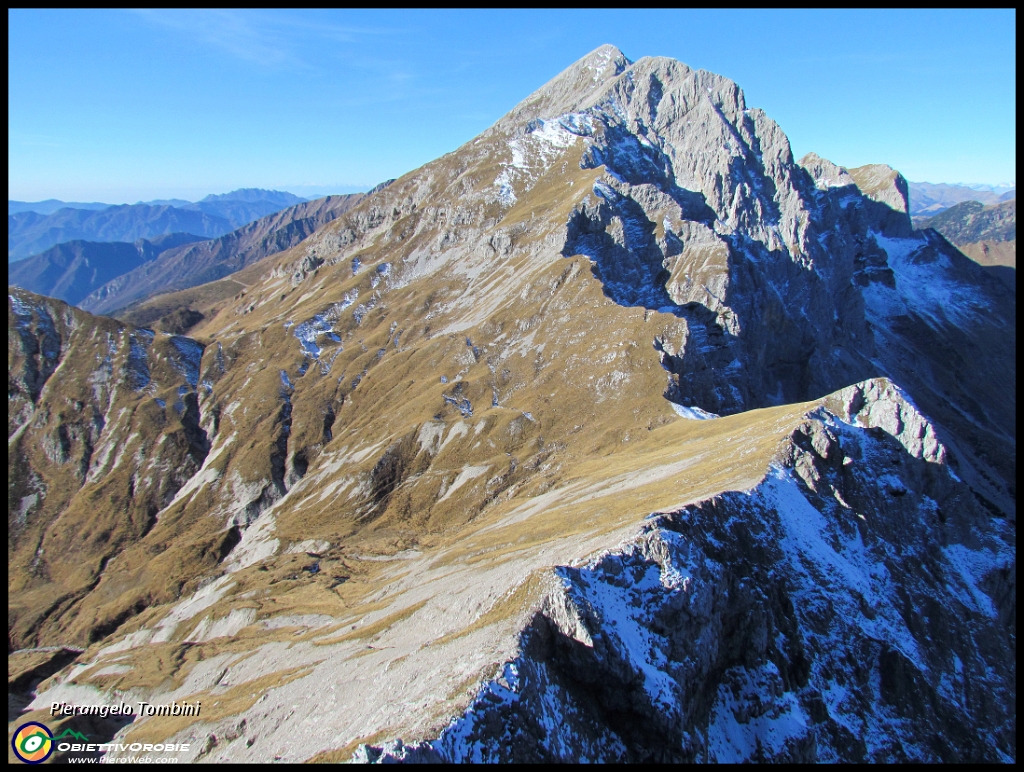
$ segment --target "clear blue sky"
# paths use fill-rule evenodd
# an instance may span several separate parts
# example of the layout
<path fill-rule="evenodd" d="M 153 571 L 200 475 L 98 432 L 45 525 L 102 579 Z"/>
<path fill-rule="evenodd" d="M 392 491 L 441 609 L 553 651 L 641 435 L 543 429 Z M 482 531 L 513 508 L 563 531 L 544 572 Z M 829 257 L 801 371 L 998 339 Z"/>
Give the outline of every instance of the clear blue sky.
<path fill-rule="evenodd" d="M 889 163 L 916 182 L 1015 182 L 1015 11 L 536 11 L 229 11 L 9 10 L 9 199 L 123 202 L 172 197 L 192 199 L 241 187 L 277 188 L 307 195 L 362 189 L 411 170 L 471 139 L 565 67 L 603 43 L 615 44 L 631 59 L 661 54 L 732 78 L 744 89 L 748 105 L 764 108 L 787 132 L 797 157 L 811 150 L 840 164 Z"/>

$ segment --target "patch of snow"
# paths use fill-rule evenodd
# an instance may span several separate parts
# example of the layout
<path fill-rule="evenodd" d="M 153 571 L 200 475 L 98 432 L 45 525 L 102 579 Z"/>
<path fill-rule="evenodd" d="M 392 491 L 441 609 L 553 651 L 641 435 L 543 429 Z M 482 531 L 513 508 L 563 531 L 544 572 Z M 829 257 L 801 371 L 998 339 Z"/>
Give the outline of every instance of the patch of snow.
<path fill-rule="evenodd" d="M 719 415 L 706 411 L 698 407 L 687 407 L 673 402 L 671 405 L 674 411 L 681 417 L 692 420 L 706 420 L 719 418 Z"/>
<path fill-rule="evenodd" d="M 505 168 L 498 176 L 495 181 L 495 186 L 499 188 L 498 197 L 504 205 L 509 206 L 513 205 L 517 199 L 512 185 L 513 179 L 513 174 L 510 168 Z"/>
<path fill-rule="evenodd" d="M 184 377 L 189 385 L 195 390 L 198 384 L 200 365 L 204 347 L 193 339 L 181 336 L 171 336 L 170 341 L 179 357 L 171 359 L 171 366 Z"/>
<path fill-rule="evenodd" d="M 376 307 L 379 298 L 379 294 L 375 292 L 368 301 L 357 306 L 353 313 L 353 318 L 357 325 L 361 324 L 362 320 L 369 311 Z"/>
<path fill-rule="evenodd" d="M 709 760 L 719 763 L 739 763 L 755 758 L 759 748 L 769 757 L 783 752 L 788 741 L 800 738 L 807 734 L 812 724 L 793 692 L 784 692 L 778 697 L 772 696 L 782 688 L 782 679 L 775 664 L 769 661 L 756 670 L 737 668 L 727 674 L 718 692 L 707 732 Z M 750 715 L 749 710 L 752 703 L 765 712 L 758 715 Z"/>
<path fill-rule="evenodd" d="M 858 623 L 873 639 L 885 642 L 923 669 L 917 643 L 898 608 L 894 604 L 888 591 L 890 577 L 883 561 L 874 556 L 861 540 L 859 533 L 843 543 L 839 553 L 827 537 L 830 531 L 826 518 L 808 502 L 790 471 L 774 466 L 761 489 L 768 505 L 776 510 L 785 532 L 784 545 L 801 586 L 794 592 L 804 603 L 797 612 L 812 611 L 826 595 L 834 599 L 849 598 L 853 590 L 876 610 L 874 619 L 862 618 Z M 860 614 L 851 607 L 850 613 Z"/>
<path fill-rule="evenodd" d="M 465 417 L 471 417 L 473 414 L 473 410 L 472 405 L 469 399 L 464 397 L 460 398 L 453 397 L 446 395 L 442 395 L 444 402 L 453 405 Z"/>
<path fill-rule="evenodd" d="M 989 595 L 980 588 L 980 582 L 987 573 L 1000 567 L 1000 556 L 987 550 L 972 550 L 961 544 L 951 544 L 942 548 L 943 554 L 953 570 L 954 582 L 947 582 L 947 587 L 966 607 L 975 609 L 992 618 L 998 617 L 998 612 Z"/>
<path fill-rule="evenodd" d="M 139 329 L 129 335 L 129 350 L 126 365 L 129 384 L 134 391 L 141 392 L 151 383 L 147 347 L 155 337 L 153 331 Z"/>
<path fill-rule="evenodd" d="M 9 294 L 9 300 L 16 318 L 16 326 L 20 329 L 28 329 L 32 320 L 32 313 L 33 307 L 15 294 Z"/>
<path fill-rule="evenodd" d="M 869 311 L 886 318 L 906 313 L 905 309 L 910 308 L 931 325 L 960 325 L 970 320 L 984 306 L 984 302 L 970 286 L 952 276 L 948 258 L 932 249 L 923 235 L 910 238 L 890 238 L 874 231 L 868 231 L 880 249 L 885 251 L 889 268 L 893 271 L 896 287 L 895 291 L 873 282 L 865 291 Z"/>
<path fill-rule="evenodd" d="M 371 288 L 375 288 L 378 286 L 382 279 L 386 278 L 391 273 L 391 263 L 385 262 L 377 266 L 374 273 L 370 280 Z"/>
<path fill-rule="evenodd" d="M 567 148 L 573 145 L 582 137 L 590 136 L 594 130 L 591 116 L 583 113 L 569 113 L 554 119 L 536 119 L 528 125 L 526 135 L 509 140 L 508 146 L 512 161 L 504 163 L 504 167 L 495 180 L 494 186 L 499 189 L 498 198 L 506 205 L 513 205 L 517 199 L 514 188 L 518 182 L 524 190 L 529 190 L 537 180 Z"/>
<path fill-rule="evenodd" d="M 334 331 L 334 325 L 338 320 L 342 312 L 354 303 L 358 296 L 357 290 L 351 290 L 344 295 L 341 301 L 332 305 L 327 309 L 295 327 L 294 334 L 299 341 L 302 349 L 307 356 L 319 361 L 322 349 L 318 341 L 323 335 L 335 343 L 340 343 L 341 339 Z M 361 321 L 361 316 L 357 321 Z"/>

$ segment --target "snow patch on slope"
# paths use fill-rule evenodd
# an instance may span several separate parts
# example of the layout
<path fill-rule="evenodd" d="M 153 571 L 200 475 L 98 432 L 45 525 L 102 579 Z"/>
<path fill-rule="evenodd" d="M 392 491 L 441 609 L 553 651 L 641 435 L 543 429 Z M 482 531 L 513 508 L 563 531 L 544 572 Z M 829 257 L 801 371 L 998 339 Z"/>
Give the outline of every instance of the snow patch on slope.
<path fill-rule="evenodd" d="M 171 359 L 171 364 L 174 369 L 185 378 L 187 382 L 193 389 L 197 388 L 199 377 L 200 364 L 204 348 L 201 344 L 190 338 L 179 336 L 172 336 L 170 342 L 178 354 L 177 358 Z"/>
<path fill-rule="evenodd" d="M 868 312 L 877 318 L 888 319 L 912 311 L 919 315 L 931 326 L 961 325 L 971 320 L 984 306 L 984 301 L 971 286 L 955 277 L 948 258 L 929 244 L 926 238 L 920 235 L 910 238 L 891 238 L 869 229 L 868 234 L 887 255 L 889 268 L 893 271 L 896 287 L 892 289 L 878 282 L 871 283 L 864 291 Z"/>
<path fill-rule="evenodd" d="M 341 301 L 334 304 L 324 311 L 315 315 L 310 319 L 295 326 L 293 334 L 299 340 L 300 346 L 306 355 L 316 360 L 320 359 L 322 348 L 319 341 L 321 337 L 325 337 L 330 341 L 337 344 L 341 344 L 341 339 L 334 331 L 334 327 L 342 312 L 353 304 L 358 296 L 357 290 L 351 290 L 344 295 Z M 287 323 L 285 329 L 289 329 Z"/>
<path fill-rule="evenodd" d="M 783 682 L 777 666 L 770 661 L 755 669 L 736 668 L 730 671 L 719 687 L 707 733 L 709 759 L 717 763 L 739 763 L 765 756 L 770 757 L 785 752 L 787 743 L 801 740 L 807 734 L 812 722 L 793 693 L 783 691 Z"/>
<path fill-rule="evenodd" d="M 716 414 L 704 410 L 698 407 L 689 407 L 681 405 L 677 403 L 671 403 L 673 410 L 681 417 L 692 420 L 707 420 L 721 417 Z"/>
<path fill-rule="evenodd" d="M 553 119 L 537 119 L 529 123 L 525 135 L 510 140 L 508 144 L 511 160 L 505 163 L 494 184 L 499 190 L 498 197 L 505 205 L 513 205 L 517 199 L 516 188 L 523 192 L 529 190 L 565 149 L 572 146 L 582 137 L 589 137 L 593 131 L 593 122 L 590 115 L 582 113 L 568 113 Z"/>

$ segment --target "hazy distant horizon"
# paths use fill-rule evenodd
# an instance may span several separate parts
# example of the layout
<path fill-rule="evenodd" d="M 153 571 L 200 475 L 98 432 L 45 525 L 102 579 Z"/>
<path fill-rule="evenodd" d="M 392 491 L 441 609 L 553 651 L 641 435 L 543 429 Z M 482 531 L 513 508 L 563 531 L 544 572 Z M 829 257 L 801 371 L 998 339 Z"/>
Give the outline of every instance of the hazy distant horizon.
<path fill-rule="evenodd" d="M 178 199 L 194 203 L 211 194 L 220 195 L 244 188 L 256 188 L 291 193 L 297 196 L 309 199 L 321 198 L 330 195 L 338 195 L 365 192 L 375 185 L 303 185 L 277 186 L 237 185 L 215 190 L 203 189 L 202 193 L 195 193 L 192 188 L 187 196 L 180 191 L 169 193 L 165 191 L 149 191 L 153 194 L 145 197 L 116 196 L 104 197 L 89 194 L 72 196 L 46 195 L 29 198 L 9 195 L 9 201 L 29 203 L 39 203 L 51 200 L 82 203 L 105 203 L 111 206 L 146 203 L 165 200 Z"/>

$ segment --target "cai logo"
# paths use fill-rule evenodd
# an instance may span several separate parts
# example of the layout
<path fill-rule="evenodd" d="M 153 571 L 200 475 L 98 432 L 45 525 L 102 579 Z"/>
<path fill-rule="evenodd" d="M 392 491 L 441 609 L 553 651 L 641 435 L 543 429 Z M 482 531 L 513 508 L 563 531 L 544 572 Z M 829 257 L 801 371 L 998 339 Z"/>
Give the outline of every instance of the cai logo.
<path fill-rule="evenodd" d="M 29 722 L 19 727 L 14 734 L 11 741 L 14 754 L 20 761 L 30 764 L 37 764 L 46 760 L 52 754 L 55 744 L 52 732 L 44 724 L 36 722 Z"/>

